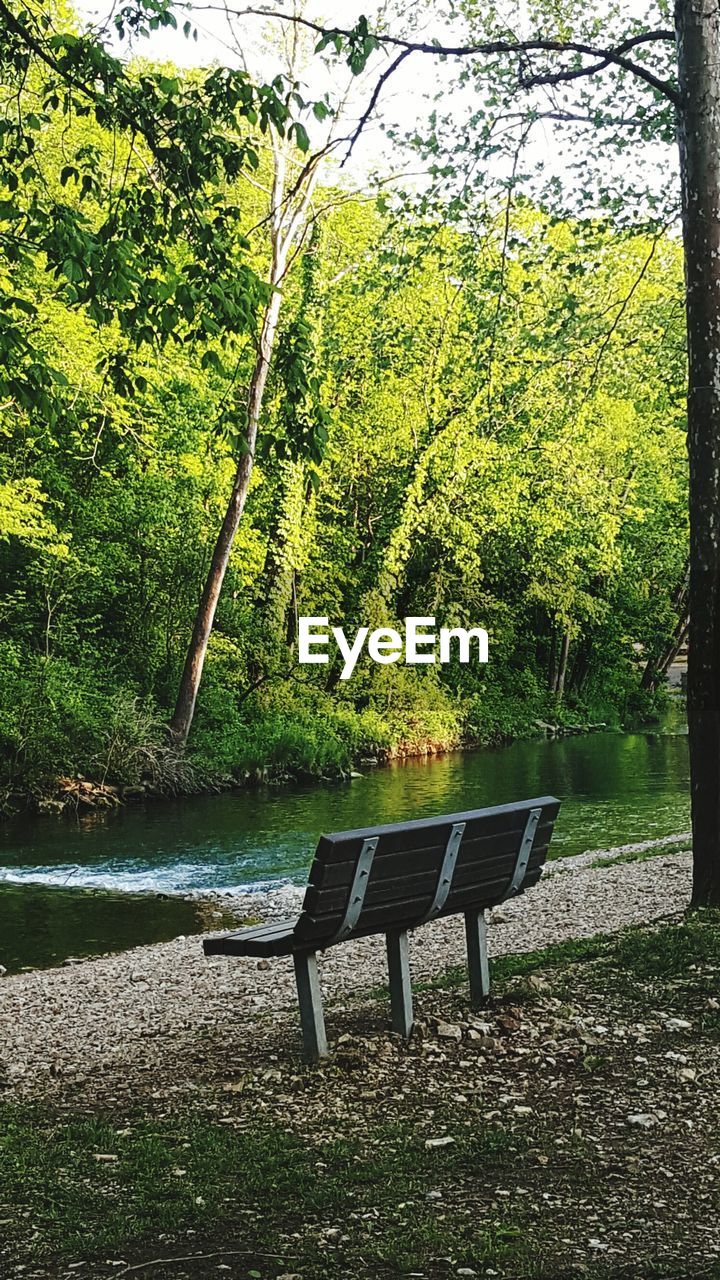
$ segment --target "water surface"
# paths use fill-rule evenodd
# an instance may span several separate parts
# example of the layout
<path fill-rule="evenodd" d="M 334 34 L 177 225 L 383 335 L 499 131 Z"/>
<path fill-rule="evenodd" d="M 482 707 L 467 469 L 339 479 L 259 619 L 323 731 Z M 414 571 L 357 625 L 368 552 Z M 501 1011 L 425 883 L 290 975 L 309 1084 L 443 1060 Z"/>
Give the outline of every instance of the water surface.
<path fill-rule="evenodd" d="M 15 819 L 0 825 L 0 962 L 8 968 L 56 963 L 66 957 L 96 953 L 187 933 L 199 927 L 193 906 L 175 895 L 303 881 L 319 834 L 552 794 L 563 800 L 551 853 L 556 857 L 674 834 L 689 829 L 689 783 L 687 737 L 683 732 L 612 734 L 519 742 L 499 750 L 461 753 L 374 769 L 347 783 L 227 793 L 88 814 L 77 820 L 62 818 Z"/>

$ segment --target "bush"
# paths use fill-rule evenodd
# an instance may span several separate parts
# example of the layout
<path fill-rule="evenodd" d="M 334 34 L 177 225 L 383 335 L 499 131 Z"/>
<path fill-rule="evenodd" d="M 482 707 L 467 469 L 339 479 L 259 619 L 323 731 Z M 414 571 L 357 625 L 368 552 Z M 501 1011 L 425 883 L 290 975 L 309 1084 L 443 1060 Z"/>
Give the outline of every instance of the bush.
<path fill-rule="evenodd" d="M 76 666 L 62 659 L 44 659 L 40 655 L 23 653 L 14 646 L 4 645 L 0 651 L 0 779 L 5 787 L 38 792 L 52 787 L 60 776 L 80 774 L 94 781 L 134 785 L 146 780 L 168 791 L 193 789 L 199 782 L 191 765 L 179 758 L 169 741 L 163 717 L 151 698 L 141 697 L 131 688 L 112 686 L 108 674 L 103 677 L 91 666 Z"/>
<path fill-rule="evenodd" d="M 390 743 L 390 733 L 382 719 L 371 710 L 358 711 L 350 704 L 338 703 L 316 686 L 299 687 L 285 680 L 280 680 L 241 702 L 231 690 L 210 682 L 201 695 L 190 745 L 192 759 L 209 771 L 232 771 L 235 775 L 260 774 L 272 777 L 334 777 L 348 771 L 359 755 L 376 754 Z"/>

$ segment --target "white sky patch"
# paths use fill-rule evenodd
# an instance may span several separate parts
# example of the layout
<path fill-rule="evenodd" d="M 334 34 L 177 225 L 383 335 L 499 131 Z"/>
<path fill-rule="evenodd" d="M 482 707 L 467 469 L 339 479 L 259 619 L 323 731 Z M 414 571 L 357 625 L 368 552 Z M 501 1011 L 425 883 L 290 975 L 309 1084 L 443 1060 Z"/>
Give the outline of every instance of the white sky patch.
<path fill-rule="evenodd" d="M 230 21 L 224 13 L 191 4 L 177 7 L 178 30 L 166 28 L 132 42 L 113 40 L 112 49 L 120 56 L 134 55 L 187 68 L 217 64 L 238 68 L 244 64 L 236 46 L 238 34 L 242 34 L 244 62 L 256 82 L 271 80 L 282 66 L 283 56 L 280 42 L 289 25 L 276 20 L 249 15 Z M 367 124 L 341 171 L 332 175 L 353 185 L 365 182 L 371 173 L 397 171 L 398 167 L 417 168 L 417 157 L 399 154 L 385 138 L 381 124 L 407 132 L 423 126 L 432 107 L 433 96 L 445 86 L 449 89 L 457 74 L 457 65 L 417 55 L 401 66 L 384 87 L 377 110 Z M 349 133 L 369 104 L 375 83 L 395 55 L 382 51 L 375 55 L 364 75 L 353 78 L 344 62 L 328 54 L 325 59 L 313 56 L 308 62 L 305 80 L 306 98 L 313 100 L 328 92 L 333 100 L 350 90 L 351 100 L 346 111 Z M 372 24 L 373 8 L 356 0 L 336 0 L 330 11 L 308 7 L 307 16 L 317 23 L 352 28 L 364 13 Z M 111 0 L 75 0 L 75 7 L 81 18 L 92 23 L 106 23 Z M 197 30 L 197 40 L 184 36 L 182 28 L 187 18 Z M 308 32 L 307 45 L 310 56 L 319 38 Z M 307 126 L 314 143 L 312 119 Z M 344 151 L 339 148 L 338 159 L 343 161 Z"/>
<path fill-rule="evenodd" d="M 405 187 L 423 189 L 426 181 L 421 160 L 413 151 L 392 146 L 382 126 L 403 134 L 426 131 L 428 118 L 434 107 L 452 121 L 444 130 L 443 144 L 450 146 L 453 130 L 465 132 L 477 96 L 473 84 L 457 88 L 460 59 L 440 59 L 419 53 L 407 59 L 384 86 L 376 110 L 347 158 L 345 147 L 339 147 L 327 170 L 328 181 L 355 188 L 370 185 L 371 175 L 396 176 Z M 273 18 L 250 15 L 230 19 L 222 9 L 222 0 L 204 0 L 209 7 L 191 2 L 177 7 L 178 30 L 162 29 L 132 43 L 114 41 L 115 52 L 171 62 L 185 68 L 218 64 L 234 67 L 244 64 L 256 82 L 268 81 L 283 67 L 282 40 L 288 36 L 289 24 Z M 333 101 L 350 91 L 345 114 L 349 134 L 367 106 L 379 76 L 396 55 L 396 51 L 378 51 L 362 77 L 353 78 L 343 60 L 312 55 L 317 39 L 308 32 L 305 92 L 310 101 L 328 92 Z M 657 194 L 678 189 L 677 162 L 673 149 L 647 142 L 618 155 L 607 156 L 607 171 L 617 180 L 625 175 L 629 186 L 638 180 Z M 568 135 L 564 126 L 543 120 L 535 123 L 524 153 L 522 169 L 540 167 L 546 178 L 556 175 L 570 192 L 582 181 L 573 165 L 579 157 L 568 148 Z M 304 15 L 321 24 L 350 28 L 365 14 L 372 30 L 374 16 L 383 6 L 363 0 L 336 0 L 326 7 L 310 3 L 302 7 Z M 432 8 L 422 29 L 414 29 L 413 38 L 462 40 L 462 29 L 448 25 Z M 83 20 L 106 23 L 112 0 L 75 0 L 75 7 Z M 629 0 L 622 10 L 636 20 L 646 14 L 646 0 Z M 486 171 L 490 177 L 508 175 L 508 157 L 487 163 Z M 322 132 L 311 118 L 306 122 L 313 147 L 322 144 Z M 185 38 L 181 27 L 187 18 L 197 30 L 198 40 Z M 572 103 L 572 88 L 564 87 L 559 95 Z M 530 30 L 529 19 L 521 14 L 519 26 Z M 248 0 L 268 8 L 274 0 Z M 289 2 L 275 6 L 286 13 L 292 8 Z M 244 0 L 228 0 L 230 4 L 242 9 Z M 603 160 L 593 153 L 593 165 Z"/>

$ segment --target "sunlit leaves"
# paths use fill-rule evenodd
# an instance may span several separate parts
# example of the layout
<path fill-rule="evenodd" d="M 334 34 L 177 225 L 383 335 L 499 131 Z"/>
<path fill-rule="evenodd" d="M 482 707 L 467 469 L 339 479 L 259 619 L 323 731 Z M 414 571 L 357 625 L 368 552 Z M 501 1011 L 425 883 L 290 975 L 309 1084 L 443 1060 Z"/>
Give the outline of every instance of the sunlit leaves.
<path fill-rule="evenodd" d="M 243 172 L 258 169 L 261 140 L 270 130 L 290 134 L 301 154 L 311 145 L 306 128 L 292 113 L 306 110 L 299 92 L 278 75 L 265 85 L 254 85 L 244 70 L 219 66 L 187 74 L 122 62 L 95 32 L 76 29 L 63 12 L 52 15 L 32 2 L 26 7 L 14 3 L 0 19 L 0 78 L 12 91 L 0 120 L 0 244 L 7 262 L 25 270 L 40 255 L 70 305 L 85 308 L 96 325 L 117 324 L 130 343 L 162 346 L 170 340 L 205 342 L 251 332 L 267 292 L 250 264 L 229 190 Z M 118 34 L 138 36 L 163 26 L 174 27 L 176 20 L 167 0 L 143 0 L 121 6 L 114 16 Z M 27 381 L 27 398 L 52 396 L 52 371 L 41 381 Z M 49 179 L 37 158 L 49 146 L 59 148 L 58 169 Z M 17 347 L 18 329 L 0 324 L 0 356 Z M 133 380 L 110 362 L 107 368 L 117 387 L 132 391 Z M 329 109 L 323 101 L 315 106 L 318 119 Z M 22 376 L 32 378 L 27 363 Z"/>

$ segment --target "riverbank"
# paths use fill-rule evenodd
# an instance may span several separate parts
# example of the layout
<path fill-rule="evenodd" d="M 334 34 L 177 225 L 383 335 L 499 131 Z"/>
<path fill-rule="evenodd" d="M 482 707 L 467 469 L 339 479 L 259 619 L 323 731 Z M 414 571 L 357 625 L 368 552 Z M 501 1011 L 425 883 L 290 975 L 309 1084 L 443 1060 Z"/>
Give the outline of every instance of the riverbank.
<path fill-rule="evenodd" d="M 468 724 L 462 714 L 446 709 L 427 718 L 409 715 L 401 728 L 372 713 L 359 713 L 347 707 L 325 708 L 323 716 L 301 715 L 296 722 L 257 724 L 244 742 L 240 736 L 232 761 L 219 749 L 212 734 L 205 734 L 200 743 L 180 755 L 168 741 L 166 725 L 156 719 L 141 727 L 147 738 L 123 744 L 123 734 L 117 731 L 111 755 L 96 754 L 99 769 L 58 767 L 28 774 L 16 769 L 0 783 L 0 820 L 22 813 L 76 817 L 149 801 L 216 794 L 261 787 L 281 788 L 310 783 L 340 783 L 356 776 L 357 771 L 409 760 L 429 759 L 454 752 L 501 748 L 522 740 L 557 738 L 620 729 L 595 717 L 586 709 L 574 710 L 538 698 L 524 705 L 511 699 L 484 722 Z M 658 700 L 649 699 L 644 706 L 649 730 L 659 724 Z"/>
<path fill-rule="evenodd" d="M 720 921 L 711 912 L 682 921 L 689 890 L 689 855 L 658 855 L 644 862 L 628 849 L 609 866 L 575 864 L 496 913 L 489 932 L 494 961 L 494 999 L 479 1015 L 468 1010 L 461 938 L 439 922 L 422 930 L 430 945 L 414 951 L 416 1026 L 408 1044 L 388 1034 L 383 956 L 372 939 L 334 949 L 321 962 L 332 1054 L 319 1068 L 301 1067 L 289 966 L 202 960 L 186 940 L 50 973 L 26 975 L 0 983 L 0 1018 L 7 1029 L 0 1103 L 0 1272 L 5 1280 L 61 1280 L 147 1274 L 162 1280 L 206 1280 L 220 1271 L 236 1280 L 364 1280 L 415 1275 L 424 1280 L 490 1275 L 515 1280 L 621 1280 L 650 1275 L 686 1280 L 718 1276 L 716 1151 L 720 1125 L 720 1023 L 715 988 L 720 956 Z"/>
<path fill-rule="evenodd" d="M 292 961 L 283 958 L 269 965 L 204 958 L 198 937 L 182 938 L 69 966 L 8 976 L 0 981 L 0 1024 L 5 1028 L 0 1054 L 0 1078 L 8 1095 L 20 1098 L 59 1098 L 71 1088 L 74 1098 L 129 1100 L 151 1088 L 181 1095 L 224 1075 L 228 1063 L 250 1040 L 259 1052 L 273 1053 L 282 1044 L 297 1052 L 298 1036 Z M 689 903 L 691 867 L 688 852 L 600 866 L 580 862 L 567 868 L 554 864 L 533 892 L 505 904 L 490 915 L 489 946 L 492 956 L 535 950 L 570 939 L 585 938 L 681 913 Z M 329 1035 L 374 989 L 386 983 L 384 939 L 368 937 L 330 950 L 320 959 L 321 977 L 327 999 Z M 421 944 L 411 948 L 413 979 L 422 983 L 465 961 L 462 922 L 450 917 L 424 927 Z M 275 908 L 295 909 L 299 891 L 287 889 L 273 896 Z M 253 894 L 254 918 L 260 913 L 260 900 Z"/>
<path fill-rule="evenodd" d="M 265 765 L 237 774 L 208 774 L 194 772 L 191 759 L 183 772 L 179 771 L 164 782 L 148 779 L 129 784 L 114 783 L 110 780 L 95 780 L 80 775 L 73 777 L 61 776 L 41 788 L 27 791 L 7 791 L 0 798 L 0 819 L 22 812 L 59 816 L 64 814 L 73 816 L 95 810 L 109 810 L 128 804 L 190 796 L 219 794 L 223 792 L 264 786 L 285 787 L 310 782 L 344 782 L 357 775 L 357 770 L 384 766 L 406 760 L 423 760 L 459 751 L 473 751 L 506 747 L 516 741 L 570 736 L 609 731 L 607 723 L 555 723 L 534 719 L 525 732 L 502 735 L 490 741 L 479 739 L 440 741 L 428 739 L 376 749 L 375 754 L 357 754 L 350 762 L 350 767 L 338 766 L 327 772 Z"/>

